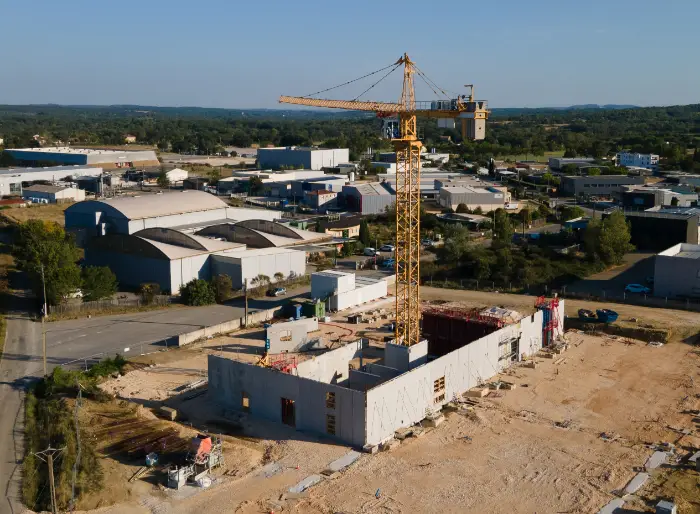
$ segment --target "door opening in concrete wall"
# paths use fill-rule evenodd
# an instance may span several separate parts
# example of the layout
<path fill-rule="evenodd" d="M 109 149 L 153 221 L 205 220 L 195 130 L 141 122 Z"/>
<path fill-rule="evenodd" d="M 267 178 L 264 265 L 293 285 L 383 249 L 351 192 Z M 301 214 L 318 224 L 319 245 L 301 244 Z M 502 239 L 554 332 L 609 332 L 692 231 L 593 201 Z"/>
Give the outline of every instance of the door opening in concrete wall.
<path fill-rule="evenodd" d="M 329 409 L 335 409 L 336 403 L 335 404 L 336 400 L 335 392 L 327 392 L 326 395 L 326 407 Z"/>
<path fill-rule="evenodd" d="M 293 427 L 295 427 L 295 401 L 285 398 L 281 398 L 281 418 L 283 423 Z"/>
<path fill-rule="evenodd" d="M 328 434 L 332 435 L 336 435 L 336 417 L 335 415 L 327 414 L 326 417 L 326 430 Z"/>
<path fill-rule="evenodd" d="M 519 353 L 519 339 L 514 339 L 511 343 L 511 361 L 513 362 L 517 361 Z"/>
<path fill-rule="evenodd" d="M 248 392 L 243 391 L 242 394 L 242 410 L 246 412 L 250 411 L 250 399 L 247 393 Z"/>

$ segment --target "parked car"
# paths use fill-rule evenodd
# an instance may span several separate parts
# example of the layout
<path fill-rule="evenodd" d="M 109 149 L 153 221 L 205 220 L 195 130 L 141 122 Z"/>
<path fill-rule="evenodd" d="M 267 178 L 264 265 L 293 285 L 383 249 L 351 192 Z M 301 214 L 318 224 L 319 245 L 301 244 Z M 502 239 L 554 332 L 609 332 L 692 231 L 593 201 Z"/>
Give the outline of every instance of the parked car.
<path fill-rule="evenodd" d="M 276 288 L 274 288 L 267 291 L 267 296 L 272 297 L 284 296 L 287 293 L 286 288 L 280 287 Z"/>
<path fill-rule="evenodd" d="M 430 239 L 429 239 L 426 238 L 421 240 L 421 244 L 424 246 L 429 247 L 433 246 L 434 242 Z"/>
<path fill-rule="evenodd" d="M 384 245 L 380 247 L 380 251 L 385 252 L 394 252 L 395 250 L 395 246 L 390 244 L 384 244 Z"/>
<path fill-rule="evenodd" d="M 382 267 L 388 268 L 392 268 L 394 267 L 396 262 L 394 258 L 390 258 L 385 260 L 382 262 Z"/>
<path fill-rule="evenodd" d="M 651 293 L 651 289 L 647 287 L 640 284 L 628 284 L 625 288 L 625 292 L 634 293 L 647 294 Z"/>
<path fill-rule="evenodd" d="M 365 247 L 363 253 L 366 256 L 373 257 L 377 255 L 378 255 L 378 251 L 374 248 L 370 247 Z"/>

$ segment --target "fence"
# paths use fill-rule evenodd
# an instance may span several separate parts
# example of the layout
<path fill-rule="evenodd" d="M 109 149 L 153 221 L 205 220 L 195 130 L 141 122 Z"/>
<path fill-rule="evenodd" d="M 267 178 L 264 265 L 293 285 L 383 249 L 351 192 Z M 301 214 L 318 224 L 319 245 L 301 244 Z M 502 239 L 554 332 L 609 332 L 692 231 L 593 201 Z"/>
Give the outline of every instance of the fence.
<path fill-rule="evenodd" d="M 116 298 L 83 302 L 71 302 L 63 304 L 48 306 L 48 315 L 60 315 L 88 311 L 103 311 L 116 310 L 127 307 L 139 307 L 148 305 L 163 306 L 169 305 L 172 301 L 171 297 L 167 295 L 155 295 L 150 302 L 144 302 L 140 297 L 132 298 Z"/>

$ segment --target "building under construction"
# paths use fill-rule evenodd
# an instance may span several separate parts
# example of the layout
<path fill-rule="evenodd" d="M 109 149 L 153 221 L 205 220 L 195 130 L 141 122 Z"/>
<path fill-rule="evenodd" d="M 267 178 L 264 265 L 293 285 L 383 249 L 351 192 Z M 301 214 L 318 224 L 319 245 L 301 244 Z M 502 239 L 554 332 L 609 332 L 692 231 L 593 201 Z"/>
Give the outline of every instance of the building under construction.
<path fill-rule="evenodd" d="M 209 355 L 209 392 L 215 400 L 228 408 L 292 426 L 299 430 L 318 433 L 357 447 L 374 446 L 392 438 L 396 430 L 418 423 L 438 411 L 448 402 L 472 388 L 481 385 L 514 363 L 534 354 L 560 337 L 564 327 L 555 320 L 563 319 L 564 301 L 539 301 L 535 313 L 528 316 L 498 308 L 476 311 L 445 308 L 428 308 L 423 315 L 423 341 L 411 346 L 386 343 L 382 358 L 376 359 L 377 347 L 366 353 L 368 341 L 363 339 L 301 361 L 292 353 L 282 353 L 255 365 Z"/>

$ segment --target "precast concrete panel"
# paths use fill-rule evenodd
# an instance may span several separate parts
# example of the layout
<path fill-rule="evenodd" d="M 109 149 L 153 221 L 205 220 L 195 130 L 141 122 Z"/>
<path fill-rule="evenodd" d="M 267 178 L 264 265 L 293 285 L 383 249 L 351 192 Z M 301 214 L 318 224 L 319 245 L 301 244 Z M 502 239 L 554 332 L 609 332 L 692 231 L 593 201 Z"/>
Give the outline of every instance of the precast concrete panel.
<path fill-rule="evenodd" d="M 211 277 L 209 257 L 210 259 L 210 254 L 203 254 L 171 261 L 171 294 L 177 294 L 181 288 L 193 279 L 202 279 L 207 280 Z"/>
<path fill-rule="evenodd" d="M 306 430 L 339 440 L 361 448 L 365 443 L 365 393 L 290 375 L 266 368 L 239 362 L 211 355 L 208 360 L 209 378 L 209 393 L 218 403 L 235 410 L 242 411 L 244 394 L 249 404 L 249 412 L 253 415 L 276 422 L 281 422 L 281 399 L 285 398 L 294 401 L 295 425 L 298 430 Z M 328 416 L 334 416 L 336 431 L 335 435 L 327 433 Z M 334 407 L 329 407 L 328 393 L 334 393 Z"/>
<path fill-rule="evenodd" d="M 362 343 L 358 341 L 346 345 L 342 347 L 305 360 L 297 365 L 297 374 L 302 377 L 326 383 L 341 383 L 348 379 L 349 362 L 360 355 L 362 347 Z"/>

